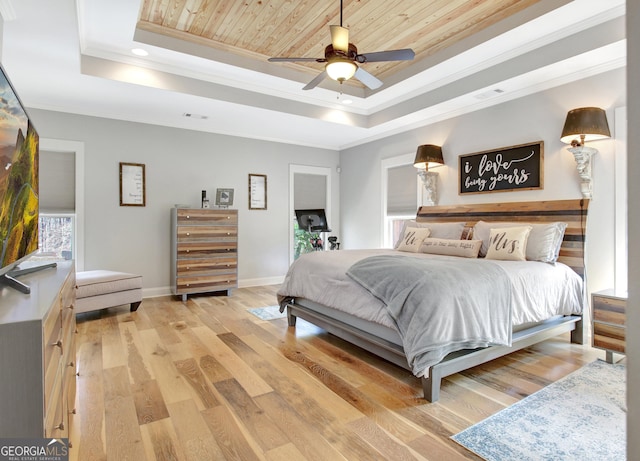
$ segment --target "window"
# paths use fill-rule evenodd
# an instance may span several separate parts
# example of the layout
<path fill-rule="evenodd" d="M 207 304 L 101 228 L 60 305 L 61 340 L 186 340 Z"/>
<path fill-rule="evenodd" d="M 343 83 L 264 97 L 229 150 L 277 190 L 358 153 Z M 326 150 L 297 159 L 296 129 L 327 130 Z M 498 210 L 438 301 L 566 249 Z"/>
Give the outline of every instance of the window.
<path fill-rule="evenodd" d="M 383 247 L 392 248 L 402 232 L 405 220 L 415 219 L 419 201 L 420 183 L 413 162 L 415 154 L 408 154 L 383 160 L 382 165 L 383 203 Z"/>
<path fill-rule="evenodd" d="M 66 213 L 56 214 L 40 213 L 39 218 L 39 249 L 35 256 L 38 260 L 58 261 L 74 259 L 75 214 Z"/>
<path fill-rule="evenodd" d="M 84 158 L 84 142 L 40 138 L 39 177 L 40 214 L 39 225 L 39 251 L 34 256 L 39 259 L 57 261 L 74 259 L 76 271 L 84 270 Z"/>

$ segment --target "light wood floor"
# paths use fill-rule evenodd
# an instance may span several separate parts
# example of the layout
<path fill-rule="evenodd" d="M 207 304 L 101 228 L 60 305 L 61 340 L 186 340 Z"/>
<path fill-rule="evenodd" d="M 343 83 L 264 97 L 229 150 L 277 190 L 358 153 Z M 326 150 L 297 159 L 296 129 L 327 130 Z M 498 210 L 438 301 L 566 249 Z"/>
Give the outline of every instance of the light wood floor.
<path fill-rule="evenodd" d="M 454 460 L 479 458 L 450 440 L 450 436 L 491 415 L 586 364 L 605 353 L 569 343 L 568 335 L 554 339 L 445 379 L 439 402 L 431 404 L 421 399 L 421 382 L 409 373 L 348 344 L 299 319 L 296 329 L 289 328 L 285 319 L 263 321 L 246 312 L 248 308 L 275 305 L 277 285 L 233 290 L 232 297 L 214 296 L 191 297 L 186 303 L 170 297 L 145 299 L 136 313 L 129 313 L 127 306 L 78 316 L 78 353 L 77 410 L 70 436 L 73 446 L 70 459 L 82 461 L 101 460 L 194 460 L 289 460 Z"/>

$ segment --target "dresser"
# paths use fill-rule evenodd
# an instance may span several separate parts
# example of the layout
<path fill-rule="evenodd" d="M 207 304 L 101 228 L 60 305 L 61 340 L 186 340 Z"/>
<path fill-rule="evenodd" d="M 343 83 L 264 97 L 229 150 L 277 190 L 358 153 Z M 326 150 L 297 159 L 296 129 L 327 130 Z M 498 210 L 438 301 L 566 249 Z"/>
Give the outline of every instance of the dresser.
<path fill-rule="evenodd" d="M 75 300 L 75 270 L 72 262 L 63 262 L 54 267 L 18 277 L 20 281 L 30 286 L 31 293 L 27 295 L 6 287 L 0 290 L 0 368 L 2 372 L 0 379 L 0 438 L 44 437 L 68 438 L 73 415 L 75 411 L 76 377 L 76 330 L 74 306 Z"/>
<path fill-rule="evenodd" d="M 172 243 L 171 253 L 172 257 L 171 265 L 172 293 L 181 297 L 184 302 L 189 294 L 226 291 L 229 296 L 232 288 L 237 288 L 238 234 L 238 211 L 233 209 L 207 209 L 174 207 L 171 211 Z"/>
<path fill-rule="evenodd" d="M 611 289 L 598 292 L 592 293 L 593 329 L 593 347 L 606 350 L 606 362 L 613 363 L 613 352 L 625 354 L 625 330 L 627 297 L 626 293 L 618 293 Z"/>

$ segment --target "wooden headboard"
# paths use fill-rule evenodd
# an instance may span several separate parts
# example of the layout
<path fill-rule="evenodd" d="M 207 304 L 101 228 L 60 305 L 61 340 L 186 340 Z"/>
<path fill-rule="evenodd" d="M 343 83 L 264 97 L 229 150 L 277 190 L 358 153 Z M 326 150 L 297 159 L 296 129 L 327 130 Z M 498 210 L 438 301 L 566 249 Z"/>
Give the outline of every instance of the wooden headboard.
<path fill-rule="evenodd" d="M 423 206 L 419 208 L 416 219 L 420 222 L 466 222 L 465 232 L 471 229 L 476 222 L 480 220 L 489 222 L 502 221 L 530 223 L 564 222 L 568 225 L 565 233 L 558 260 L 570 267 L 583 278 L 585 269 L 584 256 L 584 245 L 586 234 L 586 219 L 589 200 L 585 199 L 568 200 L 479 204 L 474 204 L 443 206 Z"/>

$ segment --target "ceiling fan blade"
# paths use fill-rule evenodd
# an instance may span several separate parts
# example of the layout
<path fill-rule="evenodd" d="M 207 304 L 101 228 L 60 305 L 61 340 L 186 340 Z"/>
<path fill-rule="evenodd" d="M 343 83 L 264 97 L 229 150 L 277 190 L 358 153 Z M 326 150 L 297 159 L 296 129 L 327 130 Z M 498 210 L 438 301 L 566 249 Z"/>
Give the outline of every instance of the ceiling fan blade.
<path fill-rule="evenodd" d="M 272 57 L 267 59 L 270 62 L 326 62 L 326 58 L 315 58 L 295 57 Z"/>
<path fill-rule="evenodd" d="M 310 82 L 304 87 L 303 86 L 303 90 L 309 90 L 314 88 L 324 80 L 327 76 L 327 75 L 326 71 L 324 71 L 319 74 Z"/>
<path fill-rule="evenodd" d="M 348 54 L 349 46 L 349 30 L 341 26 L 331 25 L 330 27 L 332 43 L 333 49 L 337 51 L 341 51 Z"/>
<path fill-rule="evenodd" d="M 378 79 L 374 76 L 360 67 L 356 71 L 354 75 L 359 81 L 369 88 L 373 90 L 379 88 L 384 83 Z"/>
<path fill-rule="evenodd" d="M 413 60 L 415 56 L 414 50 L 410 49 L 400 49 L 398 50 L 393 50 L 376 52 L 368 53 L 361 54 L 356 57 L 356 61 L 360 63 L 369 62 L 396 61 Z"/>

